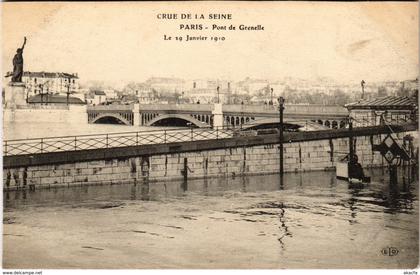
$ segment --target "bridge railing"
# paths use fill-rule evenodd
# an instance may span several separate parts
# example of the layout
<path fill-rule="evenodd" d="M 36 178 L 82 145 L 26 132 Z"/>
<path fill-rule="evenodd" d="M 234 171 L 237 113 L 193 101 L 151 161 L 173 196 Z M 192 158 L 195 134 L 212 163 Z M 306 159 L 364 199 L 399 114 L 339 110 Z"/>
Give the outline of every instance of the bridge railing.
<path fill-rule="evenodd" d="M 151 111 L 182 111 L 195 112 L 193 111 L 202 112 L 211 112 L 214 108 L 213 104 L 140 104 L 139 106 L 139 110 L 144 112 Z"/>
<path fill-rule="evenodd" d="M 189 141 L 206 140 L 228 138 L 232 137 L 234 131 L 232 129 L 220 128 L 213 129 L 209 128 L 193 128 L 189 129 L 177 129 L 167 130 L 145 131 L 128 132 L 90 135 L 66 136 L 25 139 L 7 140 L 3 141 L 3 155 L 5 156 L 38 154 L 56 152 L 85 150 L 144 145 L 153 144 L 160 144 Z"/>
<path fill-rule="evenodd" d="M 87 111 L 107 111 L 111 110 L 128 111 L 132 111 L 134 107 L 133 106 L 132 104 L 130 105 L 131 104 L 127 105 L 120 104 L 116 105 L 94 105 L 96 106 L 88 105 L 87 107 Z"/>
<path fill-rule="evenodd" d="M 348 115 L 348 110 L 342 106 L 334 105 L 330 105 L 310 104 L 306 105 L 302 104 L 285 104 L 285 114 L 320 114 L 343 115 Z M 169 112 L 211 112 L 214 108 L 213 104 L 140 104 L 139 107 L 140 112 L 160 111 Z M 229 104 L 231 105 L 224 104 L 222 107 L 224 113 L 249 114 L 278 114 L 278 105 L 239 105 Z M 87 111 L 108 111 L 112 110 L 125 111 L 130 111 L 134 110 L 134 105 L 125 105 L 119 104 L 117 105 L 106 105 L 88 106 Z"/>
<path fill-rule="evenodd" d="M 309 105 L 289 104 L 285 104 L 285 114 L 329 114 L 344 115 L 348 115 L 347 109 L 341 106 L 335 105 L 315 105 L 313 104 Z M 278 114 L 278 105 L 223 105 L 223 112 L 230 113 L 255 113 Z"/>

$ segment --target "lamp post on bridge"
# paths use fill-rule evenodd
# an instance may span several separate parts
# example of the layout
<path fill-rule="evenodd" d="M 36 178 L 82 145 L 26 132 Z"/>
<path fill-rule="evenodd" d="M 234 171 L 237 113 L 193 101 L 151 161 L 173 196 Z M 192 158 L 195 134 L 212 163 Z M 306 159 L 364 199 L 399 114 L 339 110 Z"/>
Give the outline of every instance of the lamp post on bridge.
<path fill-rule="evenodd" d="M 273 96 L 273 88 L 270 88 L 271 94 L 271 98 L 270 102 L 271 104 L 269 105 L 274 105 Z"/>
<path fill-rule="evenodd" d="M 362 94 L 361 99 L 364 99 L 364 90 L 365 82 L 363 79 L 361 82 Z"/>
<path fill-rule="evenodd" d="M 217 93 L 218 103 L 220 103 L 220 88 L 221 87 L 217 86 Z"/>
<path fill-rule="evenodd" d="M 70 88 L 71 84 L 70 83 L 71 81 L 70 76 L 67 80 L 67 84 L 66 82 L 65 87 L 67 88 L 66 97 L 66 101 L 68 107 L 69 104 Z"/>
<path fill-rule="evenodd" d="M 41 96 L 41 105 L 45 104 L 44 103 L 44 95 L 46 96 L 46 100 L 45 105 L 48 105 L 48 93 L 49 91 L 48 86 L 45 85 L 49 82 L 48 81 L 43 83 L 38 84 L 39 89 L 39 93 Z M 46 93 L 44 93 L 44 86 L 46 89 Z"/>

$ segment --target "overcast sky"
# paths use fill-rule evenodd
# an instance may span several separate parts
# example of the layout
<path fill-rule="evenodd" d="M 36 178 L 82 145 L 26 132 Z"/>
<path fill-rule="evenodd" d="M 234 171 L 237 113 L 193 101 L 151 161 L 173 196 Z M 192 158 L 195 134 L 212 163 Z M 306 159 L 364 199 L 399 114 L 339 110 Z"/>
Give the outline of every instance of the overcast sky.
<path fill-rule="evenodd" d="M 44 71 L 77 72 L 82 81 L 103 80 L 114 82 L 127 81 L 142 81 L 152 76 L 177 77 L 190 79 L 201 78 L 241 79 L 248 77 L 271 79 L 290 76 L 304 78 L 330 77 L 338 81 L 359 83 L 361 79 L 372 81 L 414 79 L 418 74 L 418 6 L 417 2 L 405 3 L 338 3 L 244 2 L 226 3 L 220 2 L 202 3 L 198 2 L 178 3 L 53 3 L 43 2 L 39 3 L 2 3 L 3 53 L 3 73 L 12 69 L 12 59 L 17 47 L 21 46 L 25 35 L 28 39 L 24 52 L 25 70 Z M 180 23 L 203 23 L 209 27 L 214 23 L 221 25 L 264 25 L 265 31 L 179 31 Z M 155 17 L 160 13 L 231 13 L 234 19 L 214 22 L 194 20 L 159 20 Z M 203 41 L 182 42 L 174 41 L 163 41 L 163 34 L 172 35 L 180 34 L 225 36 L 226 40 L 221 42 Z"/>

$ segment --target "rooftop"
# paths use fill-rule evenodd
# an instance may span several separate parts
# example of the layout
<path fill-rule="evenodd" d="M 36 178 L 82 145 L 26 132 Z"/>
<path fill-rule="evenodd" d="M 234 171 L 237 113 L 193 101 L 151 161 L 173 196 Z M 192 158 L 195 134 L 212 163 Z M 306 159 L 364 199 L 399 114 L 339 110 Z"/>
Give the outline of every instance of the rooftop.
<path fill-rule="evenodd" d="M 34 96 L 33 96 L 28 99 L 28 103 L 34 104 L 39 103 L 44 103 L 63 104 L 67 104 L 67 96 L 61 95 L 44 95 L 41 102 L 41 95 L 39 94 Z M 76 97 L 71 97 L 70 95 L 69 100 L 69 104 L 86 104 L 85 102 L 80 99 Z"/>
<path fill-rule="evenodd" d="M 359 100 L 359 101 L 346 104 L 345 106 L 348 110 L 357 109 L 362 109 L 385 110 L 412 110 L 418 108 L 418 103 L 416 97 L 407 97 L 389 96 L 384 97 L 365 100 Z"/>
<path fill-rule="evenodd" d="M 78 78 L 77 74 L 73 74 L 62 72 L 35 72 L 25 71 L 23 74 L 24 77 L 31 77 L 50 78 L 73 78 L 78 79 Z M 13 75 L 13 73 L 11 72 L 6 72 L 8 73 L 4 76 L 7 77 L 9 77 Z"/>
<path fill-rule="evenodd" d="M 185 80 L 178 78 L 160 77 L 151 77 L 145 81 L 145 83 L 150 84 L 166 83 L 167 84 L 171 83 L 174 84 L 180 84 L 185 82 Z"/>
<path fill-rule="evenodd" d="M 102 95 L 106 96 L 105 92 L 103 91 L 94 91 L 94 95 Z"/>

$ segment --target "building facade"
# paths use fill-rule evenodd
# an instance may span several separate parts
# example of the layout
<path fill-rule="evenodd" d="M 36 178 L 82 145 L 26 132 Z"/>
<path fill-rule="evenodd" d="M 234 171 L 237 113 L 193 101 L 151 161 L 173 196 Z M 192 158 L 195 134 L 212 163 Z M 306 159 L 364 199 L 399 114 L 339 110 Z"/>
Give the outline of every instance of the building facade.
<path fill-rule="evenodd" d="M 79 79 L 77 74 L 66 73 L 62 72 L 34 72 L 24 71 L 22 78 L 22 82 L 24 82 L 26 86 L 28 97 L 39 94 L 43 93 L 58 94 L 74 93 L 78 93 L 79 89 Z M 11 80 L 12 73 L 10 72 L 6 75 L 6 79 L 10 78 Z"/>
<path fill-rule="evenodd" d="M 362 100 L 344 105 L 349 110 L 350 116 L 353 120 L 353 126 L 358 127 L 395 124 L 400 124 L 414 122 L 418 122 L 418 103 L 416 97 L 406 97 L 388 96 L 367 100 Z"/>

